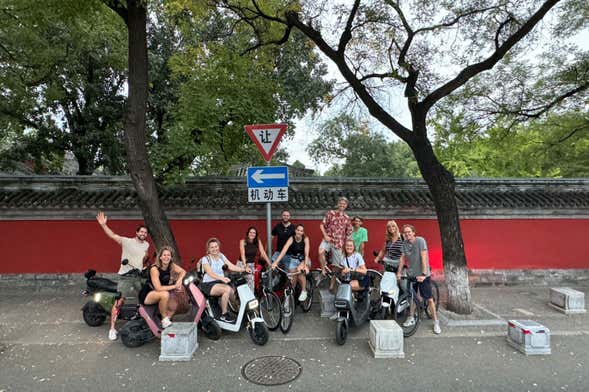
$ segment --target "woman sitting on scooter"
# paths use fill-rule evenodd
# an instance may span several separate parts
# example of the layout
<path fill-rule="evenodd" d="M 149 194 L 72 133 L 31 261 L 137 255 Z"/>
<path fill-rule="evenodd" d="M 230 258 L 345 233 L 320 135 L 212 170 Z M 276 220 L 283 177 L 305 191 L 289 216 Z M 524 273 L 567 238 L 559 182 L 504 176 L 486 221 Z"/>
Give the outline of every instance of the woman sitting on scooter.
<path fill-rule="evenodd" d="M 207 254 L 199 260 L 204 273 L 203 281 L 200 287 L 202 292 L 206 295 L 220 297 L 221 310 L 222 314 L 219 320 L 230 323 L 236 321 L 228 314 L 228 302 L 230 298 L 234 293 L 234 289 L 229 285 L 230 279 L 224 276 L 223 268 L 226 264 L 229 271 L 240 272 L 246 272 L 251 273 L 249 267 L 241 268 L 230 262 L 220 251 L 220 241 L 216 238 L 211 238 L 206 242 Z"/>
<path fill-rule="evenodd" d="M 366 275 L 367 271 L 364 260 L 360 254 L 355 251 L 354 241 L 351 239 L 346 239 L 344 247 L 344 254 L 341 263 L 341 275 L 345 275 L 352 272 L 355 272 L 365 276 L 359 280 L 355 279 L 350 281 L 350 285 L 353 291 L 359 291 L 370 285 L 370 278 Z"/>
<path fill-rule="evenodd" d="M 374 261 L 375 263 L 379 263 L 386 258 L 391 260 L 396 268 L 398 267 L 400 258 L 402 253 L 401 248 L 403 243 L 403 239 L 400 233 L 398 226 L 394 220 L 389 220 L 386 224 L 385 241 L 382 248 L 379 252 Z"/>
<path fill-rule="evenodd" d="M 296 272 L 304 269 L 306 275 L 309 271 L 310 261 L 309 255 L 310 243 L 308 238 L 304 234 L 304 226 L 301 224 L 297 224 L 295 228 L 295 233 L 288 239 L 280 253 L 272 264 L 272 268 L 275 269 L 279 262 L 287 272 Z M 301 303 L 307 299 L 306 282 L 306 278 L 304 274 L 300 274 L 296 276 L 301 288 L 301 292 L 298 299 Z"/>
<path fill-rule="evenodd" d="M 139 293 L 139 300 L 141 304 L 148 305 L 158 304 L 159 311 L 162 318 L 161 324 L 163 328 L 169 327 L 172 323 L 170 319 L 175 312 L 168 308 L 168 301 L 170 297 L 170 292 L 177 289 L 182 288 L 182 281 L 186 273 L 186 271 L 174 262 L 174 257 L 172 248 L 168 246 L 163 246 L 159 251 L 155 262 L 150 268 L 149 278 Z M 176 277 L 175 283 L 172 283 L 171 276 Z"/>

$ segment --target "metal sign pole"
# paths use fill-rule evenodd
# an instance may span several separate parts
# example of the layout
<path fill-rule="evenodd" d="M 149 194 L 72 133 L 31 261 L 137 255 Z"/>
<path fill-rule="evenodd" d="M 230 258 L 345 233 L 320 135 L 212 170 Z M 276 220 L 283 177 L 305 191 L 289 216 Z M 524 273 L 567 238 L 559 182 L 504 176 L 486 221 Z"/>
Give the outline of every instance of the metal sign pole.
<path fill-rule="evenodd" d="M 271 224 L 271 202 L 267 202 L 269 203 L 266 203 L 266 217 L 267 223 L 266 221 L 267 235 L 267 254 L 270 259 L 272 256 L 272 238 L 271 229 L 272 231 Z M 267 166 L 270 166 L 270 161 L 266 161 Z"/>

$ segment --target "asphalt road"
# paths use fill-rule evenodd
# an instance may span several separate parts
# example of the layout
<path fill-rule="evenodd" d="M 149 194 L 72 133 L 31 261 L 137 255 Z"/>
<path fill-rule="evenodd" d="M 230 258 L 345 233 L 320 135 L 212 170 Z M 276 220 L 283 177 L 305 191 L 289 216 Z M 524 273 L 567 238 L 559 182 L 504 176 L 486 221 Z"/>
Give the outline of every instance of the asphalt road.
<path fill-rule="evenodd" d="M 504 327 L 500 325 L 476 326 L 445 326 L 442 336 L 432 335 L 430 321 L 426 322 L 414 337 L 404 340 L 404 359 L 374 359 L 368 344 L 368 330 L 366 326 L 353 331 L 345 346 L 337 346 L 334 339 L 334 322 L 320 318 L 318 305 L 308 314 L 297 312 L 292 331 L 287 335 L 272 331 L 269 343 L 262 347 L 254 345 L 245 332 L 235 334 L 225 333 L 221 340 L 214 342 L 199 335 L 199 348 L 190 362 L 159 362 L 160 345 L 158 340 L 136 349 L 125 348 L 119 341 L 111 342 L 106 339 L 107 327 L 90 328 L 82 322 L 80 309 L 85 300 L 77 296 L 34 295 L 4 295 L 0 300 L 0 391 L 111 391 L 120 390 L 143 391 L 316 391 L 368 390 L 380 391 L 589 391 L 587 368 L 589 361 L 589 331 L 574 318 L 546 313 L 555 327 L 552 339 L 552 355 L 526 356 L 506 344 Z M 287 356 L 301 364 L 302 371 L 299 377 L 288 384 L 277 386 L 259 386 L 244 379 L 240 370 L 250 360 L 269 355 Z"/>

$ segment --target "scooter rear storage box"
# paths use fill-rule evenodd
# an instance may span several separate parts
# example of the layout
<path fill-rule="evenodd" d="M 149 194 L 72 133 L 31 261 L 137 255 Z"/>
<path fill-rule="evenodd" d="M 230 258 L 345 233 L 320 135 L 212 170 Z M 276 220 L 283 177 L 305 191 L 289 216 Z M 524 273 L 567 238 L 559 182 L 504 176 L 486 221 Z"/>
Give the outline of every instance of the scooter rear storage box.
<path fill-rule="evenodd" d="M 510 345 L 526 355 L 542 355 L 551 354 L 550 339 L 550 330 L 537 322 L 532 320 L 509 320 L 508 322 L 507 341 Z"/>
<path fill-rule="evenodd" d="M 550 306 L 566 314 L 571 314 L 586 313 L 585 304 L 585 296 L 583 292 L 565 287 L 560 288 L 550 288 Z"/>
<path fill-rule="evenodd" d="M 197 338 L 197 331 L 196 324 L 192 322 L 174 322 L 171 326 L 162 331 L 161 340 L 161 352 L 159 358 L 160 361 L 187 361 L 191 360 L 193 354 L 198 347 Z"/>

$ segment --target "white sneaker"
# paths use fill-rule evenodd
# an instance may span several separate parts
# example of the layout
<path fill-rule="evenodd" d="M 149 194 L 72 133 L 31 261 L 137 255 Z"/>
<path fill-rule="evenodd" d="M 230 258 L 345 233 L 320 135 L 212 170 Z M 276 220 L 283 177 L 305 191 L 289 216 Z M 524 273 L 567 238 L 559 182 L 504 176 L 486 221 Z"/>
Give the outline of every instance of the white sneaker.
<path fill-rule="evenodd" d="M 108 335 L 109 340 L 113 341 L 117 339 L 117 331 L 113 328 L 114 329 L 110 329 Z"/>
<path fill-rule="evenodd" d="M 331 320 L 337 320 L 339 316 L 337 312 L 335 313 L 331 316 L 328 318 Z"/>
<path fill-rule="evenodd" d="M 434 321 L 433 332 L 436 334 L 441 334 L 441 329 L 439 320 L 435 320 L 437 321 Z"/>
<path fill-rule="evenodd" d="M 162 320 L 161 325 L 162 323 L 162 328 L 167 328 L 172 325 L 172 323 L 168 317 L 166 317 Z"/>
<path fill-rule="evenodd" d="M 415 325 L 416 322 L 414 317 L 413 316 L 409 316 L 403 324 L 403 327 L 409 327 Z"/>
<path fill-rule="evenodd" d="M 302 291 L 299 296 L 298 299 L 299 302 L 304 302 L 307 298 L 308 296 L 307 291 Z"/>

